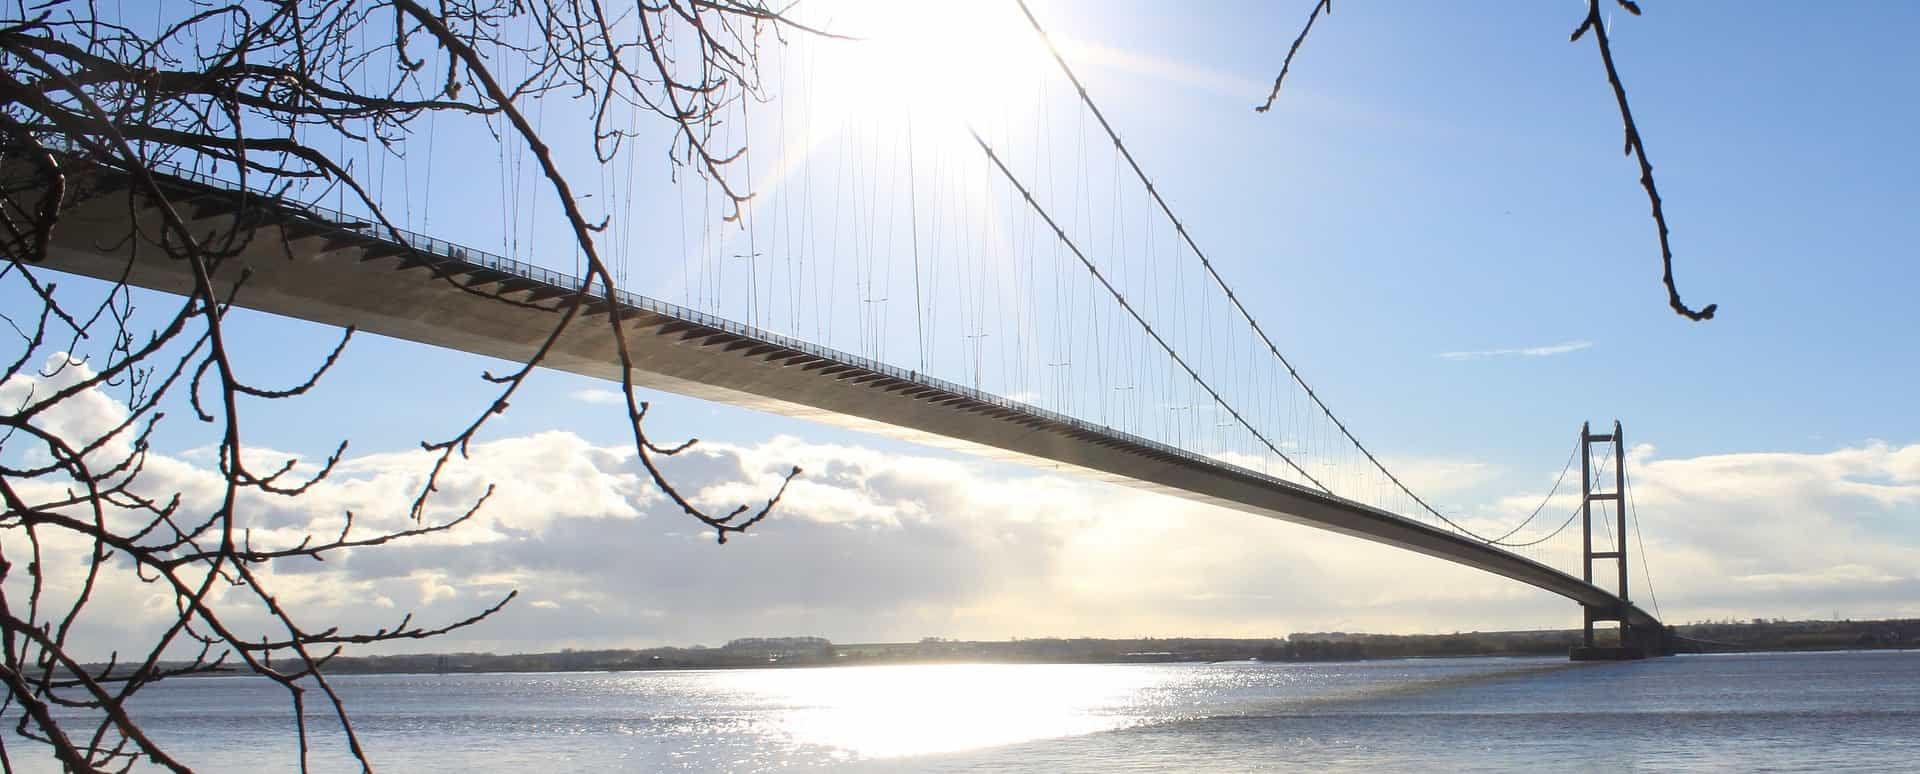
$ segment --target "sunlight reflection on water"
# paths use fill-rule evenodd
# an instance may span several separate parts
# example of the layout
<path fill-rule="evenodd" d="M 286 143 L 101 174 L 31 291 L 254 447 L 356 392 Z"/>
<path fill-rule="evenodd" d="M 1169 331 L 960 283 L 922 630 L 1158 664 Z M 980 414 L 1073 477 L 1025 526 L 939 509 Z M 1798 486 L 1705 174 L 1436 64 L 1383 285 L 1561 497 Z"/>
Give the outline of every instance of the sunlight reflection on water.
<path fill-rule="evenodd" d="M 772 725 L 797 743 L 835 748 L 856 757 L 890 757 L 962 750 L 1117 729 L 1137 724 L 1153 717 L 1129 711 L 1146 694 L 1165 686 L 1172 676 L 1166 671 L 1120 666 L 1071 669 L 1044 666 L 918 665 L 729 674 L 721 681 L 776 705 Z"/>

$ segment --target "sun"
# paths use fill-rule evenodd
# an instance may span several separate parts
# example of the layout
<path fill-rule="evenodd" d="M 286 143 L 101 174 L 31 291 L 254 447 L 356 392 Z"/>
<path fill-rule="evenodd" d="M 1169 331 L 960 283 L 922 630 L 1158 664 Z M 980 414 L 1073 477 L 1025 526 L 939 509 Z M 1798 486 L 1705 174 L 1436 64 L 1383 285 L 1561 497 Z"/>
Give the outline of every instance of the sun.
<path fill-rule="evenodd" d="M 839 108 L 877 120 L 910 114 L 916 121 L 948 121 L 962 129 L 974 125 L 1025 120 L 1032 109 L 1034 91 L 1056 68 L 1043 44 L 1015 2 L 953 2 L 949 0 L 839 0 L 811 10 L 834 20 L 830 29 L 851 39 L 822 44 L 815 98 L 823 109 Z"/>
<path fill-rule="evenodd" d="M 977 158 L 980 151 L 972 136 L 1030 136 L 1040 122 L 1041 104 L 1048 94 L 1057 103 L 1071 92 L 1048 48 L 1014 0 L 811 0 L 797 5 L 791 17 L 823 35 L 796 33 L 786 36 L 775 61 L 760 62 L 760 74 L 785 109 L 759 108 L 752 124 L 782 137 L 776 160 L 753 186 L 761 194 L 772 194 L 795 180 L 823 157 L 830 169 L 845 153 L 905 153 L 916 160 Z M 966 185 L 955 180 L 920 181 L 937 185 Z"/>

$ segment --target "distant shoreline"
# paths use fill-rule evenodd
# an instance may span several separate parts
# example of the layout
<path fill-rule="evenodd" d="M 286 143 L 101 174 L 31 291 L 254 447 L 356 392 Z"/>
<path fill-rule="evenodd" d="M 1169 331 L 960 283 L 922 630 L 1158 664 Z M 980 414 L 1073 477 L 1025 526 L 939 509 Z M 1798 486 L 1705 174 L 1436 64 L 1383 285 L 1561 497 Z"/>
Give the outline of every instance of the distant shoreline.
<path fill-rule="evenodd" d="M 1374 659 L 1328 659 L 1324 661 L 1262 661 L 1258 659 L 1228 659 L 1224 661 L 890 661 L 886 663 L 797 663 L 789 665 L 691 666 L 638 666 L 634 668 L 552 668 L 548 670 L 467 670 L 440 672 L 375 672 L 369 669 L 352 672 L 325 671 L 330 676 L 420 676 L 427 679 L 443 676 L 485 676 L 489 674 L 623 674 L 627 672 L 734 672 L 738 670 L 784 670 L 788 668 L 834 668 L 838 666 L 1054 666 L 1233 665 L 1237 663 L 1260 663 L 1264 665 L 1334 665 L 1364 661 L 1437 661 L 1441 659 L 1551 659 L 1560 653 L 1534 653 L 1527 655 L 1412 655 Z M 1750 651 L 1688 651 L 1675 655 L 1815 655 L 1819 653 L 1920 653 L 1920 643 L 1913 643 L 1908 647 L 1802 647 L 1798 649 L 1754 649 Z M 182 674 L 182 678 L 245 678 L 254 674 L 245 670 L 225 670 L 198 674 Z"/>
<path fill-rule="evenodd" d="M 837 644 L 820 637 L 746 638 L 717 647 L 579 650 L 524 654 L 459 653 L 335 657 L 322 670 L 329 675 L 372 674 L 456 674 L 664 671 L 906 664 L 1118 664 L 1256 661 L 1299 663 L 1396 659 L 1507 656 L 1565 656 L 1581 637 L 1578 629 L 1419 635 L 1381 635 L 1343 632 L 1297 633 L 1284 638 L 1044 638 L 995 641 L 962 641 L 928 638 L 918 642 Z M 1690 624 L 1674 627 L 1680 653 L 1811 652 L 1920 649 L 1920 618 L 1864 621 L 1795 621 L 1773 620 Z"/>
<path fill-rule="evenodd" d="M 835 663 L 752 664 L 733 666 L 647 667 L 627 669 L 583 669 L 420 672 L 327 672 L 332 676 L 355 674 L 378 674 L 432 676 L 459 675 L 558 674 L 643 672 L 693 672 L 771 669 L 809 669 L 857 666 L 1018 666 L 1098 665 L 1115 666 L 1176 664 L 1204 665 L 1242 663 L 1284 664 L 1349 663 L 1365 661 L 1474 659 L 1479 658 L 1557 658 L 1567 654 L 1490 654 L 1395 656 L 1371 658 L 1316 660 L 1278 660 L 1254 658 L 1215 660 L 1124 661 L 1033 661 L 941 660 Z M 1688 651 L 1673 654 L 1677 656 L 1718 655 L 1805 655 L 1847 653 L 1897 653 L 1920 652 L 1920 642 L 1903 647 L 1856 647 Z M 227 676 L 243 676 L 244 672 L 220 673 Z"/>

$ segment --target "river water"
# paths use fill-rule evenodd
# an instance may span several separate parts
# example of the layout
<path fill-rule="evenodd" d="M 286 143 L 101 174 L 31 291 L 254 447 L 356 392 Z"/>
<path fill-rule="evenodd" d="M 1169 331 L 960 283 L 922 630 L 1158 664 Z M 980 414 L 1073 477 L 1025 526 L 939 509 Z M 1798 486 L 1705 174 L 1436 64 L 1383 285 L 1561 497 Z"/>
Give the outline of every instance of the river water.
<path fill-rule="evenodd" d="M 1687 771 L 1823 770 L 1920 771 L 1920 651 L 1848 653 L 1686 656 L 1627 663 L 1572 664 L 1560 659 L 1444 659 L 1312 664 L 960 665 L 619 673 L 343 676 L 335 680 L 347 697 L 361 738 L 381 770 L 398 772 L 768 770 L 1103 772 L 1180 770 Z M 291 715 L 282 692 L 254 678 L 218 677 L 176 680 L 150 689 L 137 707 L 150 732 L 188 762 L 205 771 L 292 771 Z M 340 737 L 322 733 L 314 740 L 316 771 L 349 770 Z M 21 760 L 28 750 L 11 737 L 7 746 L 21 771 L 53 771 L 51 761 Z"/>

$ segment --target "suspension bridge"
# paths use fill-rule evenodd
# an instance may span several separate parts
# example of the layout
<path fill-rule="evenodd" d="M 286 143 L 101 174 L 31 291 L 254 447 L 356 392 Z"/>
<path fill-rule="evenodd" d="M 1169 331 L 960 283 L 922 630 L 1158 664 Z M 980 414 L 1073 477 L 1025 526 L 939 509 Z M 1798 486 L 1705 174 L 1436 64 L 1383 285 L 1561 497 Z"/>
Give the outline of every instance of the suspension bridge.
<path fill-rule="evenodd" d="M 886 132 L 848 119 L 829 135 L 792 129 L 814 117 L 759 117 L 780 152 L 773 163 L 743 162 L 768 199 L 742 203 L 737 225 L 715 225 L 712 187 L 681 186 L 681 246 L 620 224 L 618 208 L 646 200 L 630 178 L 602 175 L 621 285 L 643 285 L 629 262 L 679 253 L 678 287 L 608 291 L 535 255 L 537 217 L 512 198 L 527 182 L 502 180 L 501 212 L 511 223 L 499 251 L 468 246 L 310 202 L 292 202 L 242 189 L 215 172 L 170 167 L 158 175 L 160 198 L 122 169 L 98 165 L 73 178 L 44 268 L 185 295 L 196 285 L 191 269 L 126 235 L 159 232 L 163 204 L 190 220 L 194 231 L 251 232 L 239 254 L 219 262 L 215 286 L 240 288 L 231 300 L 241 307 L 509 360 L 526 360 L 544 345 L 561 313 L 584 293 L 580 323 L 555 338 L 544 362 L 552 368 L 618 382 L 622 363 L 606 316 L 620 318 L 636 385 L 989 455 L 1068 467 L 1099 479 L 1342 533 L 1480 569 L 1566 597 L 1581 607 L 1586 638 L 1575 658 L 1617 658 L 1671 652 L 1663 625 L 1629 596 L 1629 488 L 1621 427 L 1582 432 L 1562 478 L 1580 461 L 1580 491 L 1552 491 L 1518 527 L 1477 531 L 1420 496 L 1349 429 L 1286 357 L 1152 180 L 1057 48 L 1040 33 L 1056 68 L 1035 89 L 1041 120 L 963 127 L 957 144 L 917 150 L 912 116 Z M 1619 622 L 1616 643 L 1595 641 L 1600 622 Z M 802 59 L 784 84 L 806 83 L 810 63 Z M 912 326 L 889 315 L 911 297 Z M 519 168 L 503 150 L 502 169 Z"/>

